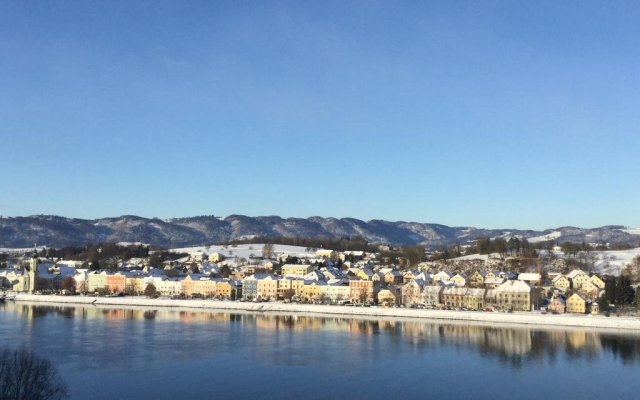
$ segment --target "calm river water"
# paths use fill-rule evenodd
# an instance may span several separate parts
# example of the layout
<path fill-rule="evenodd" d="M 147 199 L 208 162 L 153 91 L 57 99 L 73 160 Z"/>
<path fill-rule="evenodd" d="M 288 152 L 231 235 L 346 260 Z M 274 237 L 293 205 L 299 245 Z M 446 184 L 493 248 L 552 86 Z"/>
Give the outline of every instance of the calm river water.
<path fill-rule="evenodd" d="M 73 399 L 297 399 L 549 399 L 640 399 L 640 334 L 576 329 L 551 329 L 523 327 L 502 327 L 440 322 L 401 322 L 385 319 L 356 319 L 170 310 L 111 309 L 92 307 L 56 307 L 8 303 L 0 306 L 0 346 L 23 346 L 53 361 L 69 386 Z"/>

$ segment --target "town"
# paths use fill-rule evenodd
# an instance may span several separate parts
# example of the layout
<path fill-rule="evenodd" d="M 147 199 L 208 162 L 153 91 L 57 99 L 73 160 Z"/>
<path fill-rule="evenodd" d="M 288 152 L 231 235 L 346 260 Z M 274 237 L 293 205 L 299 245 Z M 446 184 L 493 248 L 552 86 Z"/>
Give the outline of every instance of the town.
<path fill-rule="evenodd" d="M 380 253 L 361 251 L 338 251 L 266 244 L 189 248 L 188 252 L 144 251 L 145 256 L 118 260 L 111 268 L 99 269 L 85 261 L 58 259 L 46 256 L 45 250 L 17 255 L 0 270 L 0 280 L 5 291 L 50 294 L 93 296 L 142 296 L 176 299 L 211 299 L 246 302 L 271 302 L 275 301 L 346 306 L 376 306 L 494 312 L 516 312 L 539 311 L 553 313 L 598 314 L 615 305 L 603 300 L 607 287 L 605 279 L 597 274 L 574 269 L 566 273 L 547 271 L 552 268 L 539 268 L 538 272 L 516 272 L 492 268 L 506 265 L 500 257 L 462 260 L 456 264 L 420 260 L 416 265 L 410 268 L 387 265 Z M 104 245 L 137 250 L 141 245 Z M 629 286 L 628 303 L 635 301 L 634 289 Z M 242 258 L 243 251 L 252 253 Z M 454 267 L 446 270 L 442 265 Z"/>
<path fill-rule="evenodd" d="M 86 262 L 47 258 L 35 252 L 14 257 L 16 263 L 0 270 L 0 278 L 3 288 L 16 292 L 103 296 L 142 296 L 178 299 L 209 299 L 262 302 L 276 301 L 348 306 L 376 306 L 495 312 L 513 312 L 540 311 L 554 313 L 597 314 L 611 305 L 602 303 L 607 284 L 600 275 L 575 269 L 565 274 L 542 269 L 538 272 L 516 272 L 491 269 L 493 265 L 501 265 L 500 260 L 488 258 L 483 262 L 476 260 L 460 263 L 455 270 L 438 269 L 443 263 L 422 261 L 413 268 L 403 268 L 385 264 L 378 253 L 361 251 L 339 251 L 279 246 L 294 252 L 276 251 L 273 244 L 244 246 L 244 250 L 253 251 L 250 258 L 235 256 L 231 246 L 220 247 L 207 253 L 206 248 L 193 250 L 189 253 L 173 253 L 181 258 L 163 260 L 158 268 L 150 266 L 151 256 L 130 258 L 119 262 L 115 270 L 83 268 Z M 635 298 L 632 287 L 630 301 Z M 254 256 L 259 250 L 261 257 Z"/>

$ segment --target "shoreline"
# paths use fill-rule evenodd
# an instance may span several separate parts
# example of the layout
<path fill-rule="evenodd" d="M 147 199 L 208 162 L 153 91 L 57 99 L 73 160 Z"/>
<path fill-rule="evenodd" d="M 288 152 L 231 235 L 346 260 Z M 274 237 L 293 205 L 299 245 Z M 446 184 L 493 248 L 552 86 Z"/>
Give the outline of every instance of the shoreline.
<path fill-rule="evenodd" d="M 230 311 L 244 311 L 260 313 L 284 313 L 332 316 L 388 317 L 409 319 L 491 323 L 546 326 L 556 326 L 611 329 L 640 331 L 640 318 L 563 314 L 556 315 L 550 314 L 511 313 L 413 309 L 373 307 L 355 307 L 328 305 L 310 305 L 272 302 L 262 303 L 210 300 L 185 300 L 151 299 L 143 297 L 97 297 L 38 295 L 17 293 L 14 302 L 23 302 L 42 303 L 54 305 L 66 304 L 71 305 L 129 306 L 164 308 L 183 308 L 197 310 Z"/>

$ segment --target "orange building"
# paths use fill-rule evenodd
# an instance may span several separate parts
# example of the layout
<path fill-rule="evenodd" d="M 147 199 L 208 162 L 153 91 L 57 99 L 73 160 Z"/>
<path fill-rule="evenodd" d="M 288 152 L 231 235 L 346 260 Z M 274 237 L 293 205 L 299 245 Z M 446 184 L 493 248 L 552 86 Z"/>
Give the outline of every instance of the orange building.
<path fill-rule="evenodd" d="M 350 296 L 350 301 L 358 303 L 364 301 L 370 302 L 374 302 L 375 297 L 376 299 L 378 285 L 374 285 L 374 282 L 370 280 L 349 280 Z"/>
<path fill-rule="evenodd" d="M 106 291 L 113 293 L 124 293 L 126 286 L 126 279 L 125 275 L 118 272 L 114 274 L 106 274 Z"/>

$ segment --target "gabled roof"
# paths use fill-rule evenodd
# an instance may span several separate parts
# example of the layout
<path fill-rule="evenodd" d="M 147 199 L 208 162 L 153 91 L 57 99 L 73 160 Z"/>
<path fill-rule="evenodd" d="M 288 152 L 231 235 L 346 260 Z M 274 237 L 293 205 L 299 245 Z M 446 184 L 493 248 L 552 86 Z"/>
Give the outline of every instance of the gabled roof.
<path fill-rule="evenodd" d="M 285 264 L 280 268 L 285 269 L 304 268 L 306 269 L 312 266 L 309 264 Z"/>
<path fill-rule="evenodd" d="M 465 287 L 458 287 L 452 286 L 454 287 L 450 287 L 444 288 L 444 289 L 442 293 L 444 295 L 458 295 L 462 296 L 466 295 L 469 289 Z"/>
<path fill-rule="evenodd" d="M 574 297 L 578 297 L 579 298 L 586 303 L 591 301 L 584 296 L 578 293 L 574 293 L 574 294 L 570 296 L 567 300 L 567 301 Z"/>
<path fill-rule="evenodd" d="M 496 288 L 496 292 L 531 292 L 531 286 L 527 283 L 523 281 L 519 280 L 507 280 Z"/>
<path fill-rule="evenodd" d="M 423 294 L 428 293 L 433 293 L 435 294 L 440 292 L 443 290 L 443 286 L 439 285 L 434 285 L 436 286 L 425 286 L 423 290 Z"/>
<path fill-rule="evenodd" d="M 469 288 L 466 294 L 468 295 L 466 296 L 484 296 L 486 291 L 486 289 L 482 288 Z"/>
<path fill-rule="evenodd" d="M 586 272 L 579 269 L 575 269 L 573 270 L 567 274 L 567 278 L 572 279 L 579 275 L 588 275 Z"/>

